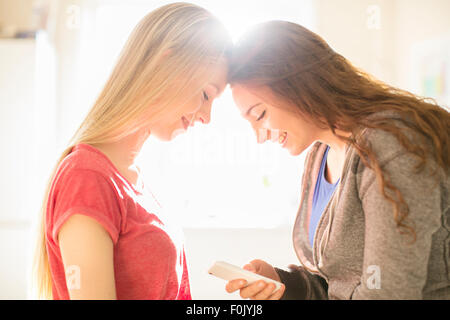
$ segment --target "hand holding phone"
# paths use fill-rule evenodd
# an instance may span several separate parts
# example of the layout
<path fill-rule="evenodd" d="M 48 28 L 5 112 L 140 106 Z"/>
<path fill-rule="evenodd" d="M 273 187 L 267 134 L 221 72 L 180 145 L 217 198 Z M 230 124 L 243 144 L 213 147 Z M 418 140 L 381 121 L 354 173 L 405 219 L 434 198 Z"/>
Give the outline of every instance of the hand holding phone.
<path fill-rule="evenodd" d="M 249 271 L 223 261 L 218 261 L 209 269 L 209 273 L 225 280 L 229 281 L 226 288 L 229 293 L 240 290 L 241 297 L 255 299 L 280 299 L 284 292 L 284 285 L 278 281 L 255 273 L 257 271 L 263 269 L 271 269 L 276 274 L 272 266 L 260 260 L 255 260 L 246 266 L 255 270 L 254 272 Z M 239 279 L 244 279 L 247 283 L 242 284 Z"/>

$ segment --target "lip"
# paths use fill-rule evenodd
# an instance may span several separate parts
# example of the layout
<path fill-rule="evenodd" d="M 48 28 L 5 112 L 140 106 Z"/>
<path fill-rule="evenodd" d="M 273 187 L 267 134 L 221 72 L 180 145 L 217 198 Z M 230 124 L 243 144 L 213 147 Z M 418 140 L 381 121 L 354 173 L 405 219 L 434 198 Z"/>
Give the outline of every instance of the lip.
<path fill-rule="evenodd" d="M 288 140 L 288 135 L 287 133 L 283 143 L 282 142 L 282 147 L 283 149 L 286 145 Z"/>
<path fill-rule="evenodd" d="M 183 116 L 181 117 L 183 118 L 181 118 L 184 129 L 187 130 L 189 126 L 189 123 L 187 119 Z"/>

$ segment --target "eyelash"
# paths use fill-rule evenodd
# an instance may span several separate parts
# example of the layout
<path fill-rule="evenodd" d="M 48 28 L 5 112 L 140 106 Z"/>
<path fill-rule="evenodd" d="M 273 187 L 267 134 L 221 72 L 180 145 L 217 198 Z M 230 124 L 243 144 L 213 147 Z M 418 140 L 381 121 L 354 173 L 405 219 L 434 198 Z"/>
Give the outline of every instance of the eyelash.
<path fill-rule="evenodd" d="M 259 121 L 260 120 L 265 116 L 266 110 L 264 110 L 262 114 L 258 117 L 256 121 Z"/>
<path fill-rule="evenodd" d="M 203 97 L 207 102 L 209 99 L 209 98 L 205 91 L 203 91 Z"/>

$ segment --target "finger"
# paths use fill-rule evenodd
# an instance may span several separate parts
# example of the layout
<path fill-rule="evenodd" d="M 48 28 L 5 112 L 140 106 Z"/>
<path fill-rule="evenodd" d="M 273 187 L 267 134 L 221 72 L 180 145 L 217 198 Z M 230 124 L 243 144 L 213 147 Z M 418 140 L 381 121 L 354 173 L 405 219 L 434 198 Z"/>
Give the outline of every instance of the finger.
<path fill-rule="evenodd" d="M 250 261 L 249 265 L 250 264 L 253 268 L 255 273 L 259 273 L 259 272 L 261 269 L 265 262 L 259 259 L 257 259 Z"/>
<path fill-rule="evenodd" d="M 269 300 L 277 300 L 281 299 L 281 298 L 283 295 L 285 291 L 285 286 L 284 284 L 267 299 Z"/>
<path fill-rule="evenodd" d="M 265 288 L 265 289 L 261 291 L 257 294 L 250 299 L 257 300 L 267 300 L 273 293 L 276 288 L 275 284 L 271 283 L 269 283 Z"/>
<path fill-rule="evenodd" d="M 260 280 L 240 290 L 240 293 L 241 297 L 245 299 L 253 297 L 266 287 L 266 282 L 262 280 Z"/>
<path fill-rule="evenodd" d="M 243 269 L 250 271 L 255 273 L 256 271 L 255 267 L 251 264 L 247 264 L 243 266 Z"/>
<path fill-rule="evenodd" d="M 247 285 L 247 281 L 243 279 L 235 279 L 228 282 L 225 288 L 228 293 L 232 293 L 246 286 Z"/>

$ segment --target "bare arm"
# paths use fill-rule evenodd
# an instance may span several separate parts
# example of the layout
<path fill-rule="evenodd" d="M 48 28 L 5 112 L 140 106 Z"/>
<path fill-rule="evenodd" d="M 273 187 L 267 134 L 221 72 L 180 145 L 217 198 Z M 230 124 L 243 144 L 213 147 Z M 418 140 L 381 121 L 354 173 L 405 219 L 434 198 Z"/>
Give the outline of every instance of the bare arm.
<path fill-rule="evenodd" d="M 58 235 L 58 239 L 65 270 L 69 293 L 71 299 L 80 300 L 116 300 L 116 295 L 113 256 L 113 242 L 107 231 L 94 219 L 81 214 L 74 214 L 62 226 Z"/>

